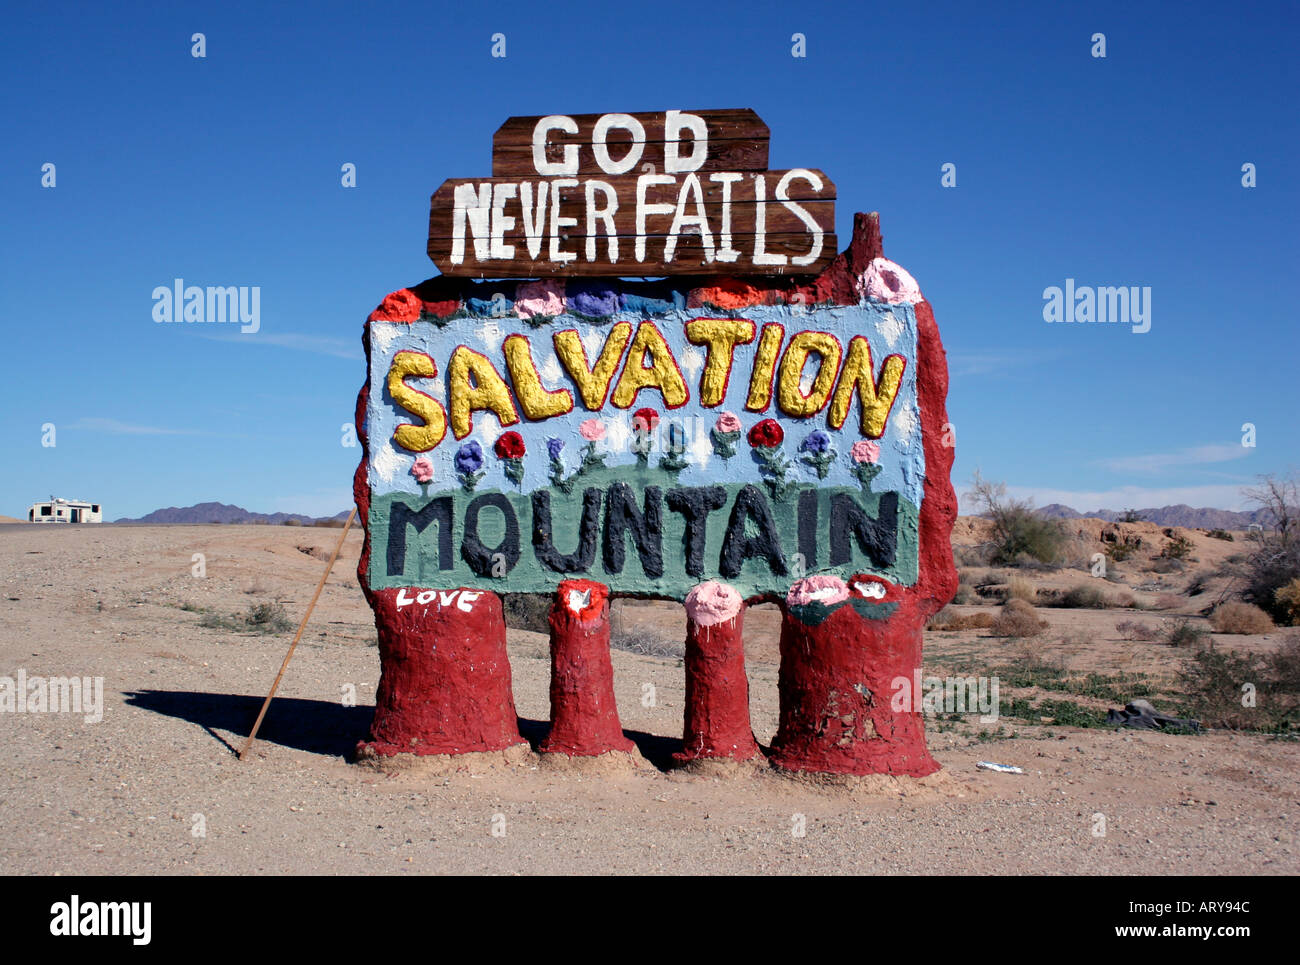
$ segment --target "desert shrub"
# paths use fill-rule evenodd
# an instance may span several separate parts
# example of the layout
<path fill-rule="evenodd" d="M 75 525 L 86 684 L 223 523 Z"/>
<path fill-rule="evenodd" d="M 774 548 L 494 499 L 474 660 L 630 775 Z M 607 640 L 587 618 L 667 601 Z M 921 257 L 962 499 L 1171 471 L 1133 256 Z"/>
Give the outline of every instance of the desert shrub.
<path fill-rule="evenodd" d="M 1189 558 L 1194 547 L 1190 540 L 1182 535 L 1171 535 L 1169 540 L 1162 549 L 1160 556 L 1165 559 L 1176 560 L 1185 560 Z"/>
<path fill-rule="evenodd" d="M 1277 589 L 1274 594 L 1274 598 L 1277 609 L 1281 612 L 1283 620 L 1289 625 L 1300 625 L 1300 576 L 1283 586 Z"/>
<path fill-rule="evenodd" d="M 968 584 L 963 583 L 958 586 L 952 602 L 959 605 L 965 605 L 973 603 L 975 599 L 975 592 L 973 587 Z"/>
<path fill-rule="evenodd" d="M 508 593 L 501 595 L 505 621 L 507 627 L 543 633 L 549 632 L 548 616 L 554 594 L 534 593 Z"/>
<path fill-rule="evenodd" d="M 1182 605 L 1182 599 L 1176 594 L 1166 592 L 1158 594 L 1151 608 L 1158 610 L 1165 610 L 1174 609 Z"/>
<path fill-rule="evenodd" d="M 1113 607 L 1124 608 L 1140 608 L 1137 600 L 1132 594 L 1126 592 L 1110 598 L 1108 605 Z"/>
<path fill-rule="evenodd" d="M 659 625 L 642 626 L 633 631 L 619 624 L 611 628 L 610 648 L 645 656 L 682 658 L 685 654 L 684 632 Z"/>
<path fill-rule="evenodd" d="M 1278 733 L 1293 732 L 1300 723 L 1300 641 L 1290 641 L 1282 649 L 1267 656 L 1211 649 L 1196 653 L 1183 670 L 1181 680 L 1188 702 L 1188 711 L 1208 726 L 1232 729 L 1249 729 Z M 1248 683 L 1254 690 L 1253 706 L 1243 706 L 1244 687 Z"/>
<path fill-rule="evenodd" d="M 1159 574 L 1182 573 L 1186 568 L 1186 564 L 1183 560 L 1157 557 L 1145 568 L 1150 572 Z"/>
<path fill-rule="evenodd" d="M 1040 515 L 1033 508 L 1032 501 L 1011 499 L 1007 496 L 1005 484 L 986 481 L 976 472 L 972 483 L 971 496 L 974 502 L 993 523 L 993 538 L 988 558 L 993 562 L 1012 565 L 1024 555 L 1040 563 L 1055 563 L 1059 557 L 1066 541 L 1066 534 L 1059 522 Z"/>
<path fill-rule="evenodd" d="M 1080 608 L 1097 609 L 1106 608 L 1109 604 L 1108 598 L 1100 587 L 1087 584 L 1080 584 L 1071 588 L 1062 595 L 1058 605 L 1065 608 Z"/>
<path fill-rule="evenodd" d="M 1211 642 L 1209 634 L 1204 628 L 1194 623 L 1189 619 L 1185 618 L 1180 620 L 1172 621 L 1165 627 L 1161 635 L 1163 642 L 1173 647 L 1207 648 Z"/>
<path fill-rule="evenodd" d="M 1146 517 L 1139 511 L 1132 509 L 1125 509 L 1118 518 L 1118 522 L 1131 523 L 1135 523 L 1144 521 Z"/>
<path fill-rule="evenodd" d="M 1204 592 L 1207 587 L 1209 577 L 1203 573 L 1198 573 L 1191 578 L 1185 591 L 1189 597 L 1196 596 Z"/>
<path fill-rule="evenodd" d="M 1123 542 L 1119 542 L 1107 544 L 1105 548 L 1105 552 L 1109 559 L 1114 562 L 1122 562 L 1128 560 L 1136 550 L 1135 546 L 1126 540 Z"/>
<path fill-rule="evenodd" d="M 958 567 L 976 567 L 988 565 L 987 553 L 982 547 L 959 545 L 953 547 L 954 561 Z"/>
<path fill-rule="evenodd" d="M 301 520 L 294 518 L 291 518 L 284 520 L 283 525 L 288 526 L 299 526 L 299 527 L 303 525 Z"/>
<path fill-rule="evenodd" d="M 250 605 L 247 611 L 242 614 L 223 615 L 216 613 L 208 613 L 200 621 L 200 625 L 206 628 L 230 630 L 239 632 L 280 633 L 294 629 L 294 624 L 289 618 L 282 604 L 275 602 L 264 602 Z"/>
<path fill-rule="evenodd" d="M 1007 589 L 1007 598 L 1022 600 L 1031 604 L 1035 602 L 1036 596 L 1036 589 L 1030 581 L 1022 578 L 1013 576 L 1008 582 Z"/>
<path fill-rule="evenodd" d="M 1215 632 L 1227 634 L 1265 634 L 1273 631 L 1275 627 L 1271 618 L 1261 609 L 1251 604 L 1240 602 L 1227 602 L 1217 607 L 1210 616 L 1210 622 Z"/>
<path fill-rule="evenodd" d="M 949 607 L 945 607 L 927 623 L 926 629 L 942 631 L 955 631 L 973 629 L 986 629 L 994 625 L 994 618 L 992 614 L 986 612 L 966 615 L 956 613 Z"/>
<path fill-rule="evenodd" d="M 1023 600 L 1011 599 L 1006 602 L 991 628 L 995 636 L 1010 637 L 1032 637 L 1042 634 L 1049 624 L 1039 619 L 1033 606 Z"/>
<path fill-rule="evenodd" d="M 1224 541 L 1234 541 L 1233 534 L 1221 528 L 1215 528 L 1207 532 L 1208 537 Z"/>
<path fill-rule="evenodd" d="M 1122 638 L 1126 640 L 1149 642 L 1158 638 L 1159 634 L 1156 628 L 1142 622 L 1133 620 L 1118 621 L 1115 628 Z"/>

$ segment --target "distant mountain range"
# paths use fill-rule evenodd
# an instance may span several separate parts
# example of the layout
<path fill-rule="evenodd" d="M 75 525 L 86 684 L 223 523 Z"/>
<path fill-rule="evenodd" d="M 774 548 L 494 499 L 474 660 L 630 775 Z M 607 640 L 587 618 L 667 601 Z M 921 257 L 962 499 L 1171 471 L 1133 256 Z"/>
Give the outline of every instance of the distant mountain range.
<path fill-rule="evenodd" d="M 307 526 L 326 520 L 345 520 L 348 514 L 345 510 L 332 517 L 317 517 L 283 512 L 267 514 L 248 511 L 238 506 L 214 502 L 206 502 L 187 507 L 170 507 L 156 510 L 142 517 L 115 520 L 120 523 L 187 524 L 257 524 L 282 525 L 291 520 Z M 1211 529 L 1244 530 L 1255 522 L 1268 527 L 1269 517 L 1264 509 L 1246 512 L 1207 508 L 1196 508 L 1183 504 L 1137 510 L 1143 520 L 1162 526 Z M 1037 509 L 1040 514 L 1054 519 L 1095 518 L 1113 522 L 1119 519 L 1124 513 L 1110 510 L 1081 513 L 1071 507 L 1054 503 Z"/>
<path fill-rule="evenodd" d="M 238 506 L 214 502 L 206 502 L 187 507 L 170 507 L 156 510 L 142 517 L 117 519 L 117 523 L 172 524 L 257 524 L 282 525 L 292 520 L 304 525 L 311 525 L 323 520 L 345 520 L 349 512 L 344 511 L 333 517 L 315 517 L 299 514 L 278 512 L 269 514 L 248 511 Z"/>
<path fill-rule="evenodd" d="M 1234 511 L 1211 508 L 1196 508 L 1182 504 L 1136 510 L 1138 515 L 1145 521 L 1162 526 L 1176 526 L 1186 528 L 1245 530 L 1255 523 L 1268 527 L 1271 517 L 1266 510 Z M 1039 514 L 1055 519 L 1094 518 L 1112 522 L 1119 520 L 1125 513 L 1109 510 L 1081 513 L 1070 507 L 1055 503 L 1036 509 Z"/>

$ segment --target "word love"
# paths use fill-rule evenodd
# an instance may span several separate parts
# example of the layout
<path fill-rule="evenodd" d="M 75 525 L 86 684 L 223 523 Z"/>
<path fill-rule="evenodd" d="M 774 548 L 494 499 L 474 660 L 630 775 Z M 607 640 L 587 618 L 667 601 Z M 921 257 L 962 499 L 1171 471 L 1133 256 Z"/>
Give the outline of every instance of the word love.
<path fill-rule="evenodd" d="M 469 614 L 473 611 L 473 603 L 484 593 L 458 590 L 446 591 L 425 590 L 412 597 L 407 595 L 407 588 L 400 588 L 395 602 L 398 609 L 414 604 L 426 606 L 436 601 L 440 610 L 455 604 L 456 609 Z"/>
<path fill-rule="evenodd" d="M 399 406 L 423 420 L 423 425 L 401 424 L 392 435 L 396 445 L 408 451 L 426 452 L 441 444 L 449 427 L 458 441 L 471 434 L 475 411 L 491 412 L 504 426 L 568 415 L 579 401 L 589 411 L 600 412 L 608 402 L 618 409 L 632 409 L 643 390 L 656 391 L 668 409 L 678 409 L 691 400 L 691 389 L 678 358 L 656 322 L 647 319 L 636 326 L 625 320 L 609 326 L 594 362 L 589 361 L 582 337 L 575 328 L 553 331 L 550 346 L 570 385 L 546 386 L 536 363 L 532 335 L 518 332 L 505 336 L 500 349 L 509 382 L 491 358 L 462 343 L 451 350 L 446 367 L 446 404 L 407 382 L 410 378 L 432 379 L 440 372 L 436 361 L 425 352 L 404 349 L 394 355 L 386 377 L 387 391 Z M 868 337 L 852 334 L 846 347 L 835 334 L 823 331 L 799 331 L 786 340 L 784 326 L 773 321 L 760 327 L 748 319 L 697 318 L 685 322 L 673 340 L 704 348 L 704 358 L 695 387 L 699 406 L 709 409 L 723 404 L 741 350 L 749 367 L 745 408 L 752 412 L 765 412 L 773 402 L 787 417 L 810 418 L 825 410 L 827 425 L 836 430 L 843 428 L 856 399 L 860 412 L 860 434 L 874 440 L 882 437 L 907 364 L 904 355 L 888 354 L 877 373 Z"/>
<path fill-rule="evenodd" d="M 767 128 L 752 111 L 670 112 L 662 114 L 553 115 L 508 120 L 494 138 L 494 176 L 489 179 L 446 180 L 431 199 L 428 254 L 444 274 L 501 277 L 527 275 L 650 275 L 727 271 L 745 274 L 817 273 L 835 257 L 834 185 L 824 173 L 811 168 L 767 171 Z"/>

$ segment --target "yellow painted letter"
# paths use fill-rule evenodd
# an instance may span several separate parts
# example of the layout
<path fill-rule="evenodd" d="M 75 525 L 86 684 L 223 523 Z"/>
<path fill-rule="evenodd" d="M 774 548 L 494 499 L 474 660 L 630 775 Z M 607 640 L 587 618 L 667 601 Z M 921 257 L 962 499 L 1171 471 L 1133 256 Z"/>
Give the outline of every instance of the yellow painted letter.
<path fill-rule="evenodd" d="M 406 384 L 405 379 L 412 376 L 431 378 L 437 375 L 436 364 L 427 354 L 413 351 L 400 351 L 395 355 L 387 377 L 388 392 L 401 407 L 424 420 L 425 425 L 401 424 L 394 430 L 393 441 L 402 448 L 414 452 L 424 452 L 435 448 L 445 436 L 447 423 L 445 408 L 430 396 Z"/>
<path fill-rule="evenodd" d="M 862 408 L 861 433 L 870 438 L 879 439 L 884 433 L 888 417 L 898 393 L 906 363 L 904 357 L 896 354 L 888 356 L 883 363 L 878 387 L 873 372 L 873 364 L 869 342 L 864 336 L 858 335 L 851 340 L 837 387 L 828 412 L 828 424 L 835 429 L 840 429 L 846 421 L 853 393 L 856 386 Z"/>

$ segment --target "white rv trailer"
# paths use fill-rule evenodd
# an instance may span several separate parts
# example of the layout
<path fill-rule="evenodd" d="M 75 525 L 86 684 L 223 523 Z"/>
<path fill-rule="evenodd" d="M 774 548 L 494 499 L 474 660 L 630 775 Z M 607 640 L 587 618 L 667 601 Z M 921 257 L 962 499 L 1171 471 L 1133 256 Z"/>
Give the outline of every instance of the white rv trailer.
<path fill-rule="evenodd" d="M 68 499 L 52 496 L 49 501 L 35 503 L 29 509 L 29 521 L 37 523 L 101 523 L 103 519 L 101 505 L 77 499 Z"/>

